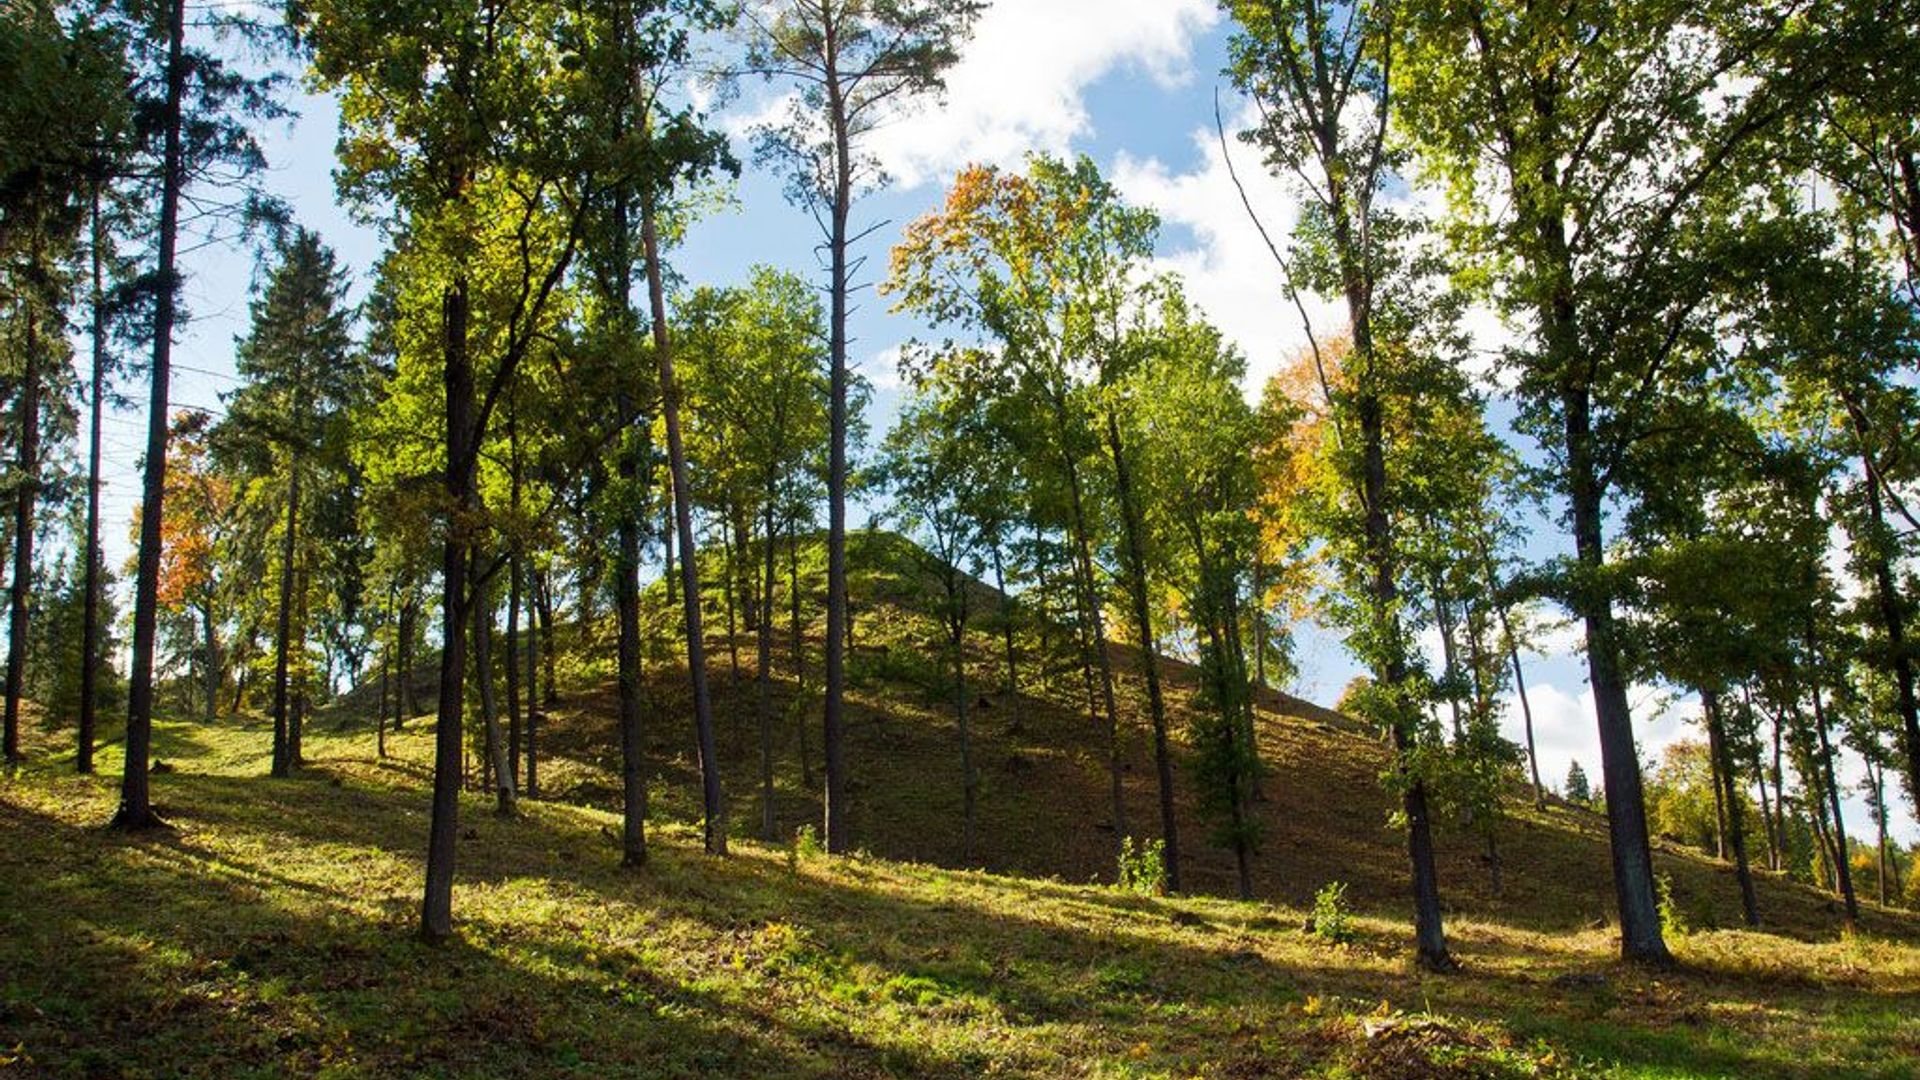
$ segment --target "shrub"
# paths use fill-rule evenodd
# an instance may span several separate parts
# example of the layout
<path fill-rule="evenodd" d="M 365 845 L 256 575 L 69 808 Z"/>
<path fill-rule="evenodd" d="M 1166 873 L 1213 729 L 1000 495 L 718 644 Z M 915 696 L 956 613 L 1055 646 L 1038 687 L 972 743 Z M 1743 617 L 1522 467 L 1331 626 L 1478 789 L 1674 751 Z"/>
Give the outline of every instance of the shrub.
<path fill-rule="evenodd" d="M 787 853 L 789 869 L 797 871 L 798 863 L 804 859 L 810 860 L 819 856 L 823 850 L 813 824 L 802 824 L 795 831 Z"/>
<path fill-rule="evenodd" d="M 1123 837 L 1118 863 L 1118 884 L 1121 889 L 1143 895 L 1164 895 L 1167 886 L 1164 858 L 1164 842 L 1157 839 L 1136 842 L 1132 836 Z"/>
<path fill-rule="evenodd" d="M 1325 885 L 1316 893 L 1309 923 L 1309 930 L 1313 935 L 1330 944 L 1345 944 L 1352 941 L 1357 933 L 1353 923 L 1353 915 L 1346 899 L 1347 883 L 1334 881 Z"/>
<path fill-rule="evenodd" d="M 1669 874 L 1660 874 L 1656 879 L 1656 888 L 1658 911 L 1663 935 L 1668 938 L 1684 937 L 1690 930 L 1687 920 L 1675 901 L 1672 880 Z"/>

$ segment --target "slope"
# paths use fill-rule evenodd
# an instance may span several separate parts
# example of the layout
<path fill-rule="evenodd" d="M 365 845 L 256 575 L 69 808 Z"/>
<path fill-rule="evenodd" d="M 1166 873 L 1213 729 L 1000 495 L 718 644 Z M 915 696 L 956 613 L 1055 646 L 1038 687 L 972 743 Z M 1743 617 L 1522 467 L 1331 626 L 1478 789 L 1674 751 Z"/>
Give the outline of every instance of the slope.
<path fill-rule="evenodd" d="M 484 795 L 467 798 L 456 898 L 461 937 L 437 949 L 415 940 L 431 731 L 414 724 L 380 761 L 366 733 L 313 733 L 313 767 L 292 781 L 263 778 L 268 729 L 251 722 L 217 727 L 161 723 L 156 798 L 176 830 L 129 839 L 100 829 L 113 806 L 112 780 L 70 777 L 43 745 L 33 767 L 0 780 L 0 1073 L 29 1077 L 1053 1077 L 1676 1077 L 1908 1077 L 1920 1048 L 1920 949 L 1870 937 L 1810 945 L 1741 932 L 1700 932 L 1676 941 L 1685 969 L 1656 975 L 1615 965 L 1607 932 L 1542 933 L 1463 917 L 1451 927 L 1466 973 L 1437 979 L 1407 969 L 1399 921 L 1359 918 L 1352 943 L 1332 946 L 1302 932 L 1297 908 L 1201 898 L 1153 899 L 1096 887 L 949 870 L 864 856 L 840 860 L 744 841 L 726 861 L 703 856 L 692 828 L 661 827 L 646 871 L 620 870 L 612 815 L 559 802 L 533 803 L 514 821 L 489 815 Z"/>

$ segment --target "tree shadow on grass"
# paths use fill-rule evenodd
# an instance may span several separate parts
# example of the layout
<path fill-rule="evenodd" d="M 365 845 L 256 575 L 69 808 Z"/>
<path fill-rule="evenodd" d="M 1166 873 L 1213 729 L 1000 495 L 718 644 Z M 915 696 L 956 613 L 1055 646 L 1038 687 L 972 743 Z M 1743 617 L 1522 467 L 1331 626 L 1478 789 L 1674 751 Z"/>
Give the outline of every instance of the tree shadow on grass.
<path fill-rule="evenodd" d="M 564 806 L 531 805 L 519 820 L 495 819 L 480 796 L 465 802 L 456 911 L 464 940 L 437 950 L 412 938 L 427 792 L 371 785 L 323 767 L 290 781 L 190 773 L 169 778 L 167 797 L 177 833 L 123 840 L 0 800 L 0 829 L 17 839 L 0 895 L 15 930 L 0 949 L 15 953 L 0 1038 L 52 1047 L 42 1058 L 82 1076 L 93 1071 L 86 1031 L 103 1023 L 115 1031 L 103 1046 L 189 1065 L 154 1070 L 189 1075 L 243 1075 L 247 1060 L 268 1071 L 302 1072 L 337 1059 L 377 1072 L 553 1076 L 578 1064 L 648 1075 L 970 1075 L 988 1063 L 1015 1075 L 1052 1075 L 1048 1046 L 1070 1037 L 1081 1054 L 1121 1056 L 1133 1039 L 1165 1047 L 1185 1069 L 1246 1054 L 1242 1029 L 1305 1030 L 1284 1006 L 1312 995 L 1497 1021 L 1615 1064 L 1767 1078 L 1804 1075 L 1803 1066 L 1705 1007 L 1820 1013 L 1820 998 L 1841 990 L 1865 1016 L 1920 1012 L 1920 994 L 1822 981 L 1788 989 L 1734 971 L 1665 976 L 1680 994 L 1657 995 L 1663 980 L 1565 950 L 1548 962 L 1598 966 L 1607 976 L 1599 991 L 1557 988 L 1509 937 L 1466 931 L 1457 941 L 1470 973 L 1454 979 L 1418 978 L 1406 968 L 1400 928 L 1371 928 L 1350 952 L 1317 957 L 1255 909 L 1215 902 L 1179 905 L 1108 891 L 861 860 L 799 861 L 751 844 L 727 861 L 705 858 L 686 829 L 657 829 L 652 866 L 623 872 L 604 817 Z M 1029 1042 L 987 1051 L 955 1035 L 975 1030 L 1028 1032 Z M 365 865 L 316 866 L 314 852 L 356 860 Z M 1862 1051 L 1879 1045 L 1864 1031 L 1846 1035 Z"/>
<path fill-rule="evenodd" d="M 75 872 L 55 873 L 8 857 L 0 887 L 6 932 L 0 951 L 0 1045 L 15 1047 L 25 1075 L 283 1076 L 290 1075 L 782 1077 L 969 1076 L 966 1064 L 905 1044 L 882 1044 L 816 1024 L 790 1025 L 774 1010 L 631 964 L 605 950 L 501 947 L 505 926 L 436 947 L 415 940 L 408 922 L 366 916 L 305 889 L 289 896 L 287 877 L 228 858 L 228 874 L 206 873 L 206 852 L 164 837 L 120 842 L 52 816 L 0 802 L 0 830 L 17 840 L 31 833 L 34 853 L 73 858 Z"/>

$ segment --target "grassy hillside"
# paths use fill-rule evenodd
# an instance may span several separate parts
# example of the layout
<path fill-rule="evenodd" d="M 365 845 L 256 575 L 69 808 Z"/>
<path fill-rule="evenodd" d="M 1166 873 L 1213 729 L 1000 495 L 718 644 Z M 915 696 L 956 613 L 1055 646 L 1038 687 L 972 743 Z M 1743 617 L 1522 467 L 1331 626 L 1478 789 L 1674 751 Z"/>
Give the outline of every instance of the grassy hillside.
<path fill-rule="evenodd" d="M 998 595 L 976 582 L 970 671 L 974 757 L 982 777 L 976 850 L 962 851 L 962 785 L 943 632 L 930 612 L 941 590 L 928 554 L 892 533 L 860 531 L 850 537 L 856 644 L 850 656 L 848 744 L 856 844 L 880 857 L 1076 882 L 1111 880 L 1115 866 L 1104 727 L 1089 718 L 1079 669 L 1056 631 L 1048 654 L 1034 625 L 1021 631 L 1022 692 L 1016 701 L 1002 693 L 1001 644 L 989 621 Z M 1328 881 L 1346 881 L 1355 904 L 1368 911 L 1396 917 L 1407 907 L 1403 840 L 1389 822 L 1396 802 L 1379 781 L 1390 764 L 1386 745 L 1335 712 L 1269 691 L 1259 701 L 1260 752 L 1268 771 L 1254 812 L 1265 837 L 1254 866 L 1257 897 L 1304 905 Z M 1583 929 L 1610 921 L 1613 907 L 1603 816 L 1554 800 L 1540 813 L 1517 790 L 1498 838 L 1504 889 L 1496 896 L 1479 834 L 1442 819 L 1437 826 L 1442 884 L 1448 906 L 1458 915 L 1517 922 L 1542 930 Z M 620 809 L 611 627 L 604 622 L 585 633 L 569 627 L 562 699 L 544 723 L 542 788 L 549 798 L 612 811 Z M 820 622 L 805 623 L 805 688 L 794 676 L 784 614 L 777 624 L 774 671 L 779 836 L 820 820 Z M 646 666 L 655 815 L 691 823 L 699 810 L 686 672 L 671 640 L 678 613 L 656 586 L 647 599 L 657 649 Z M 707 622 L 717 635 L 710 656 L 720 749 L 736 837 L 757 834 L 759 770 L 753 635 L 739 631 L 737 679 L 717 607 Z M 1235 891 L 1231 855 L 1210 841 L 1181 743 L 1197 672 L 1177 661 L 1162 661 L 1176 744 L 1176 785 L 1189 891 L 1227 895 Z M 1127 831 L 1157 835 L 1158 813 L 1145 695 L 1135 648 L 1111 647 L 1126 733 Z M 1682 911 L 1695 926 L 1733 927 L 1741 920 L 1731 867 L 1674 848 L 1656 853 Z M 1839 916 L 1828 896 L 1763 873 L 1761 902 L 1771 929 L 1809 939 L 1834 936 Z M 1920 934 L 1920 921 L 1869 910 L 1866 925 L 1877 934 Z M 799 758 L 803 724 L 814 775 L 806 784 Z M 364 688 L 348 715 L 370 711 L 372 688 Z M 430 708 L 430 685 L 417 696 Z"/>
<path fill-rule="evenodd" d="M 1266 841 L 1257 864 L 1260 902 L 1135 896 L 1089 881 L 1110 879 L 1112 843 L 1100 733 L 1075 705 L 1076 670 L 1036 673 L 1018 702 L 997 694 L 997 645 L 983 632 L 975 659 L 977 757 L 986 776 L 978 850 L 961 852 L 956 737 L 922 606 L 933 586 L 912 548 L 881 534 L 856 545 L 856 640 L 850 745 L 860 857 L 844 860 L 748 839 L 758 825 L 751 639 L 742 635 L 739 685 L 724 646 L 713 659 L 737 854 L 724 861 L 700 855 L 684 675 L 666 649 L 649 660 L 655 859 L 639 873 L 618 868 L 614 737 L 604 641 L 576 627 L 543 748 L 544 796 L 513 821 L 493 817 L 483 792 L 467 797 L 455 902 L 460 941 L 435 949 L 413 939 L 426 829 L 430 720 L 410 722 L 379 759 L 355 698 L 316 719 L 306 742 L 312 768 L 290 782 L 265 779 L 269 731 L 258 719 L 160 726 L 155 800 L 176 831 L 134 839 L 107 833 L 118 747 L 104 748 L 99 780 L 68 776 L 64 734 L 29 723 L 31 766 L 0 781 L 0 1076 L 1500 1077 L 1912 1077 L 1920 1060 L 1920 926 L 1908 915 L 1869 909 L 1863 934 L 1843 938 L 1826 897 L 1778 878 L 1761 883 L 1768 934 L 1734 931 L 1738 903 L 1727 868 L 1684 852 L 1658 853 L 1691 931 L 1673 942 L 1683 968 L 1659 975 L 1615 964 L 1603 822 L 1583 809 L 1516 805 L 1501 838 L 1507 888 L 1493 896 L 1477 839 L 1443 827 L 1442 870 L 1460 976 L 1425 977 L 1407 964 L 1403 858 L 1378 781 L 1384 750 L 1341 718 L 1276 694 L 1262 701 Z M 818 693 L 793 681 L 778 647 L 781 836 L 817 816 L 817 790 L 803 783 L 795 739 L 803 720 L 817 743 Z M 1352 943 L 1332 946 L 1302 929 L 1312 892 L 1331 879 L 1347 881 L 1360 916 Z M 1131 830 L 1153 832 L 1152 771 L 1135 682 L 1129 677 Z M 1231 868 L 1187 798 L 1183 819 L 1196 892 L 1228 891 Z M 1192 672 L 1174 669 L 1172 699 L 1184 709 Z"/>
<path fill-rule="evenodd" d="M 424 770 L 430 733 L 410 730 L 382 763 L 365 735 L 315 735 L 311 771 L 283 783 L 259 777 L 268 734 L 257 724 L 210 729 L 169 724 L 160 731 L 159 801 L 178 831 L 133 840 L 104 832 L 114 787 L 40 766 L 0 782 L 0 1074 L 28 1076 L 373 1076 L 1136 1077 L 1911 1076 L 1920 1051 L 1920 948 L 1871 936 L 1812 944 L 1724 930 L 1679 939 L 1682 972 L 1657 976 L 1616 966 L 1606 931 L 1548 932 L 1463 916 L 1450 926 L 1467 973 L 1435 979 L 1408 970 L 1399 921 L 1362 917 L 1354 943 L 1332 947 L 1301 931 L 1302 912 L 1286 905 L 1134 897 L 1108 888 L 949 870 L 870 857 L 838 861 L 745 842 L 728 861 L 704 857 L 690 828 L 658 829 L 654 864 L 639 873 L 619 870 L 611 814 L 547 801 L 506 822 L 469 798 L 456 905 L 463 934 L 451 947 L 423 947 L 412 937 L 425 826 Z"/>

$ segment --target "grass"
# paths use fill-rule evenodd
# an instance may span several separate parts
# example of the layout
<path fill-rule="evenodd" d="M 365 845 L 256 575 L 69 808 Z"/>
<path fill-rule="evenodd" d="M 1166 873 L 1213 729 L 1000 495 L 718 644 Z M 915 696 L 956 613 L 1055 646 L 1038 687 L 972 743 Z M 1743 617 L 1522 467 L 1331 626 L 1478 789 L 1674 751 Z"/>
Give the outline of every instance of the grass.
<path fill-rule="evenodd" d="M 1188 897 L 1163 898 L 1117 890 L 1102 735 L 1078 706 L 1077 669 L 1036 664 L 1038 628 L 1029 627 L 1021 694 L 999 694 L 998 643 L 981 631 L 973 658 L 975 756 L 983 774 L 978 845 L 962 851 L 955 736 L 918 563 L 892 538 L 860 534 L 854 547 L 857 635 L 848 732 L 857 858 L 828 859 L 806 842 L 760 843 L 751 637 L 741 637 L 739 680 L 724 642 L 710 654 L 736 854 L 723 861 L 701 855 L 685 677 L 664 643 L 648 662 L 653 861 L 640 872 L 618 867 L 618 757 L 602 627 L 568 630 L 562 699 L 542 729 L 543 795 L 503 821 L 479 792 L 464 803 L 454 944 L 430 948 L 414 937 L 426 830 L 431 718 L 410 722 L 376 757 L 364 691 L 313 721 L 306 740 L 312 766 L 290 781 L 265 778 L 269 730 L 255 718 L 158 725 L 156 801 L 175 829 L 141 838 L 108 833 L 119 748 L 103 747 L 100 778 L 72 777 L 64 733 L 29 723 L 29 766 L 0 778 L 0 1076 L 663 1077 L 1592 1077 L 1920 1077 L 1920 919 L 1869 906 L 1861 934 L 1843 935 L 1830 897 L 1770 874 L 1759 881 L 1767 933 L 1740 931 L 1730 868 L 1677 848 L 1655 852 L 1689 932 L 1671 942 L 1682 966 L 1659 974 L 1616 963 L 1603 820 L 1579 808 L 1514 800 L 1499 836 L 1506 888 L 1493 894 L 1478 835 L 1440 819 L 1440 870 L 1459 976 L 1430 977 L 1409 966 L 1403 854 L 1380 783 L 1385 749 L 1338 716 L 1275 693 L 1261 700 L 1262 793 L 1255 904 L 1231 901 L 1232 860 L 1212 844 L 1183 771 L 1179 804 Z M 774 681 L 780 743 L 776 811 L 782 838 L 819 817 L 818 787 L 801 776 L 797 732 L 818 727 L 818 694 L 789 673 L 781 634 Z M 1126 714 L 1127 832 L 1151 834 L 1155 802 L 1136 653 L 1114 647 Z M 1341 944 L 1306 929 L 1314 894 L 1338 880 L 1353 914 Z M 1179 730 L 1194 673 L 1176 662 L 1164 674 Z M 664 626 L 670 607 L 654 594 L 650 616 Z"/>
<path fill-rule="evenodd" d="M 1550 932 L 1457 917 L 1450 929 L 1467 974 L 1435 979 L 1407 967 L 1401 923 L 1362 915 L 1351 944 L 1333 947 L 1303 931 L 1303 909 L 1202 898 L 1159 899 L 1082 885 L 862 857 L 837 861 L 744 841 L 729 860 L 708 859 L 686 825 L 656 828 L 654 862 L 640 873 L 619 870 L 611 814 L 553 802 L 529 803 L 518 820 L 497 819 L 479 794 L 465 804 L 455 944 L 434 948 L 414 940 L 430 733 L 416 725 L 393 740 L 394 759 L 380 762 L 363 732 L 311 734 L 312 769 L 290 782 L 263 778 L 268 735 L 260 725 L 161 726 L 157 751 L 174 769 L 156 780 L 174 831 L 135 839 L 105 832 L 114 785 L 64 774 L 51 759 L 0 782 L 0 1074 L 43 1076 L 391 1076 L 1139 1077 L 1912 1076 L 1920 1054 L 1920 948 L 1869 936 L 1816 942 L 1731 931 L 1694 933 L 1676 943 L 1682 970 L 1658 975 L 1616 965 L 1608 932 Z"/>

